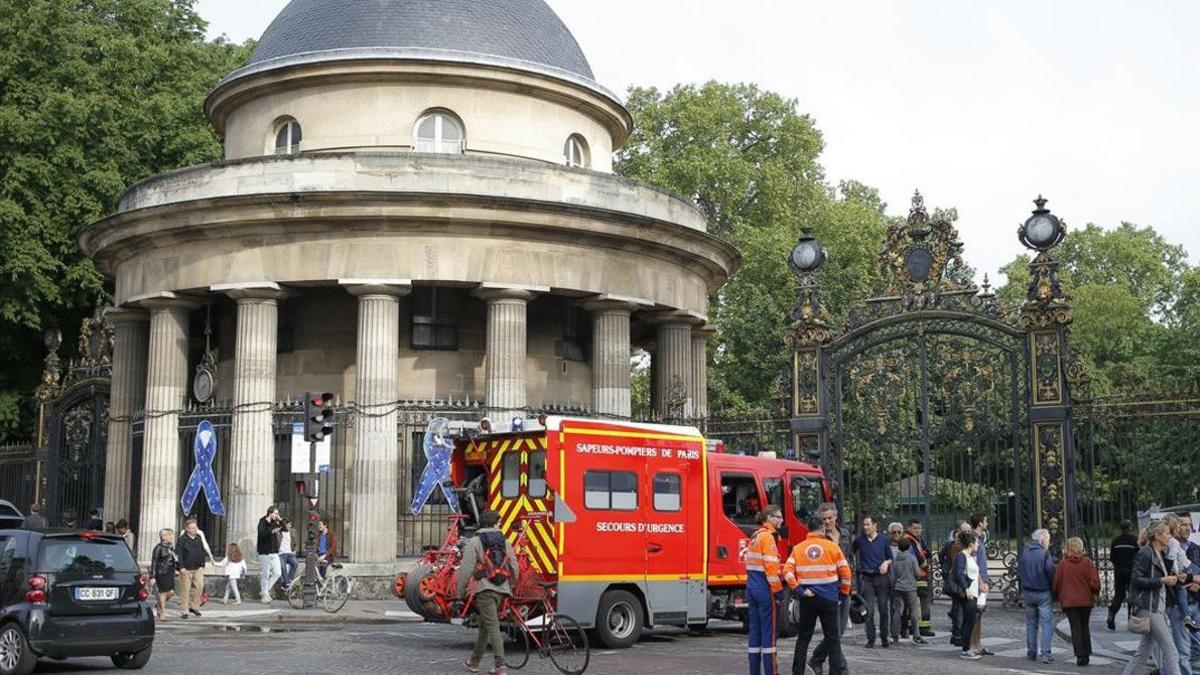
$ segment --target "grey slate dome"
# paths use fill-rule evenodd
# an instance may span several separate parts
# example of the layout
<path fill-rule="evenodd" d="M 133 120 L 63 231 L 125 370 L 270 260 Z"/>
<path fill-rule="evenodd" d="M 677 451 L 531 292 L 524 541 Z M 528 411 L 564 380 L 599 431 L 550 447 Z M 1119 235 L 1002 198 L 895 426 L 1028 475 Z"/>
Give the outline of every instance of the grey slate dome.
<path fill-rule="evenodd" d="M 418 58 L 500 65 L 592 82 L 593 72 L 571 32 L 543 0 L 292 0 L 266 29 L 245 70 L 259 70 L 305 62 L 369 57 Z"/>

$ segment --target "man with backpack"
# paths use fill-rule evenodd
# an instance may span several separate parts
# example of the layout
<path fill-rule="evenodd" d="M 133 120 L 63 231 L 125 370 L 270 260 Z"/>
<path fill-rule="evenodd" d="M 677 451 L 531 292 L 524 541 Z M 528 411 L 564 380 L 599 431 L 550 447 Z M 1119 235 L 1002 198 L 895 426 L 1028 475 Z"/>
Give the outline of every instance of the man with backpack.
<path fill-rule="evenodd" d="M 478 617 L 479 633 L 472 653 L 464 665 L 469 672 L 480 672 L 480 664 L 489 643 L 494 654 L 495 666 L 487 675 L 506 675 L 504 648 L 498 615 L 499 609 L 506 596 L 511 596 L 519 573 L 515 552 L 503 533 L 496 527 L 501 516 L 494 510 L 484 510 L 479 517 L 479 528 L 475 537 L 466 543 L 458 576 L 458 595 L 474 605 Z"/>

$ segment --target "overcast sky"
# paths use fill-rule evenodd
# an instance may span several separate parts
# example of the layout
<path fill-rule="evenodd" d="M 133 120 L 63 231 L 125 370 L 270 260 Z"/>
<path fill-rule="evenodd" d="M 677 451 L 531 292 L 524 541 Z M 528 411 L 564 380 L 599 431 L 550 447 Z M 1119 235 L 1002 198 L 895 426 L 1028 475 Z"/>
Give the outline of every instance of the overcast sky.
<path fill-rule="evenodd" d="M 1192 0 L 1129 2 L 1118 0 L 1012 0 L 1000 3 L 946 1 L 674 0 L 548 0 L 579 41 L 600 83 L 621 94 L 631 85 L 667 86 L 708 80 L 753 82 L 797 100 L 799 110 L 813 116 L 826 141 L 821 161 L 831 181 L 853 178 L 880 189 L 892 213 L 905 213 L 913 190 L 920 188 L 930 206 L 957 207 L 967 261 L 982 272 L 993 272 L 1022 250 L 1014 234 L 1040 191 L 1050 200 L 1048 207 L 1076 228 L 1092 222 L 1111 228 L 1123 221 L 1152 225 L 1172 242 L 1186 245 L 1194 264 L 1200 260 L 1200 220 L 1196 216 L 1200 161 L 1200 3 Z M 258 38 L 287 0 L 197 0 L 196 9 L 210 24 L 210 37 Z"/>

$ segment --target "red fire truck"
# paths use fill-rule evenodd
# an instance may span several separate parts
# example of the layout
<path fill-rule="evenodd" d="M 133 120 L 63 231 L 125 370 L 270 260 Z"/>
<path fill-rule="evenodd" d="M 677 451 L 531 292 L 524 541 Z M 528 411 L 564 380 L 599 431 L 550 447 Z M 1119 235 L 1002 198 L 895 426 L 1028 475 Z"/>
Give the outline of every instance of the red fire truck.
<path fill-rule="evenodd" d="M 743 556 L 759 510 L 767 504 L 782 506 L 785 518 L 781 553 L 806 535 L 803 519 L 831 496 L 820 468 L 796 461 L 729 454 L 708 446 L 696 428 L 554 417 L 548 417 L 542 430 L 482 435 L 455 444 L 451 477 L 463 496 L 464 513 L 490 508 L 501 514 L 501 527 L 514 542 L 521 527 L 526 527 L 528 565 L 544 579 L 556 581 L 558 609 L 594 631 L 602 643 L 611 648 L 633 645 L 647 625 L 704 625 L 710 618 L 745 619 Z M 432 581 L 439 565 L 456 565 L 452 555 L 443 563 L 433 554 L 399 582 L 412 609 L 432 620 L 444 620 L 426 594 L 438 592 Z M 529 518 L 538 513 L 552 514 L 546 519 Z"/>

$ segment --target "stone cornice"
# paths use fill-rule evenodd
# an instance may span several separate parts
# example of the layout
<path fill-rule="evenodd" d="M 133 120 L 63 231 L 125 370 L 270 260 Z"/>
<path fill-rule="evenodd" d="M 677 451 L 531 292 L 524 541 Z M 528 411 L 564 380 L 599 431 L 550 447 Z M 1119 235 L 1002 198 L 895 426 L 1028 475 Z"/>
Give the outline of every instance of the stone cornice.
<path fill-rule="evenodd" d="M 391 154 L 354 153 L 220 163 L 167 173 L 133 186 L 123 198 L 119 212 L 91 226 L 79 237 L 82 248 L 109 274 L 123 258 L 183 241 L 233 237 L 288 239 L 376 234 L 440 233 L 471 236 L 501 233 L 514 240 L 555 241 L 626 250 L 635 245 L 647 255 L 696 270 L 706 279 L 710 292 L 722 285 L 741 263 L 733 246 L 703 231 L 704 218 L 693 206 L 670 194 L 606 174 L 575 171 L 526 161 Z"/>

